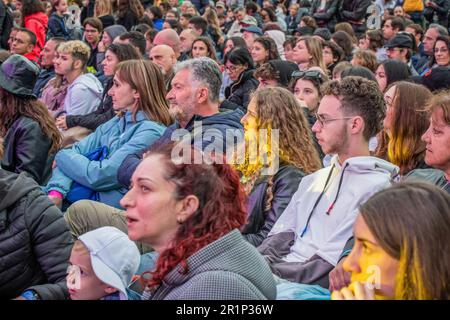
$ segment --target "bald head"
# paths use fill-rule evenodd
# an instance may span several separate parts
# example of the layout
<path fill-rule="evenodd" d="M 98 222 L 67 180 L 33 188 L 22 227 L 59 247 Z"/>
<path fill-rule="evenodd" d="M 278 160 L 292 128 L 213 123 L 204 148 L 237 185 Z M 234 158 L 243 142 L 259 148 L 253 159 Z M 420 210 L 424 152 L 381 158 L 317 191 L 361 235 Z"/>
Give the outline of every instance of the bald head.
<path fill-rule="evenodd" d="M 191 48 L 194 41 L 198 36 L 196 32 L 194 30 L 190 29 L 184 29 L 180 34 L 180 47 L 182 52 L 188 52 Z"/>
<path fill-rule="evenodd" d="M 164 75 L 171 74 L 175 65 L 177 61 L 175 53 L 173 49 L 167 45 L 157 45 L 151 49 L 149 57 L 151 61 L 152 61 L 159 66 L 161 70 Z"/>
<path fill-rule="evenodd" d="M 177 58 L 180 56 L 180 39 L 178 35 L 175 30 L 171 29 L 164 29 L 157 33 L 152 44 L 156 46 L 161 45 L 166 45 L 172 48 Z"/>

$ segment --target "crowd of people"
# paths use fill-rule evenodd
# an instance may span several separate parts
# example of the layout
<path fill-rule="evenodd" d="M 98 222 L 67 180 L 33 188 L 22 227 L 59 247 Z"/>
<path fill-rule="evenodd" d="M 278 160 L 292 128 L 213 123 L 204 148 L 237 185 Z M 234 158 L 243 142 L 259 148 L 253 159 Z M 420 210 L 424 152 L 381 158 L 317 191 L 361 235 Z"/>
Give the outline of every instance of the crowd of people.
<path fill-rule="evenodd" d="M 229 0 L 225 1 L 141 0 L 1 0 L 0 9 L 0 298 L 24 300 L 174 300 L 182 299 L 255 300 L 366 300 L 370 299 L 443 300 L 450 299 L 450 0 Z"/>

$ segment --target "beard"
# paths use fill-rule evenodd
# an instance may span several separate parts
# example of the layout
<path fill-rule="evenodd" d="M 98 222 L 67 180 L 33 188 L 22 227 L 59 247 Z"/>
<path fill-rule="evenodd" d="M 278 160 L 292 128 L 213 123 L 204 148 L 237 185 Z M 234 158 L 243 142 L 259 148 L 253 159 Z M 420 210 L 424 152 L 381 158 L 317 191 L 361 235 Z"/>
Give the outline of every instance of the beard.
<path fill-rule="evenodd" d="M 348 130 L 347 125 L 343 124 L 340 130 L 329 139 L 326 144 L 322 149 L 325 154 L 338 154 L 347 149 L 348 145 Z"/>

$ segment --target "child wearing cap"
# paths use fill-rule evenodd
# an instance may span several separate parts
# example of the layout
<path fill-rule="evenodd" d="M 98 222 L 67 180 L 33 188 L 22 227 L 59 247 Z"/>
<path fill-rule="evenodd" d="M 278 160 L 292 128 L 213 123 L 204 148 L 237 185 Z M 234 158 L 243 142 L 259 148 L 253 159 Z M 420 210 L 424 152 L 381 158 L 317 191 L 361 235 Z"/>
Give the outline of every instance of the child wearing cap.
<path fill-rule="evenodd" d="M 69 271 L 67 277 L 67 285 L 69 289 L 70 298 L 73 300 L 128 300 L 128 295 L 126 289 L 131 283 L 140 263 L 140 253 L 134 242 L 130 240 L 126 234 L 114 227 L 102 227 L 81 235 L 75 243 L 71 253 Z"/>

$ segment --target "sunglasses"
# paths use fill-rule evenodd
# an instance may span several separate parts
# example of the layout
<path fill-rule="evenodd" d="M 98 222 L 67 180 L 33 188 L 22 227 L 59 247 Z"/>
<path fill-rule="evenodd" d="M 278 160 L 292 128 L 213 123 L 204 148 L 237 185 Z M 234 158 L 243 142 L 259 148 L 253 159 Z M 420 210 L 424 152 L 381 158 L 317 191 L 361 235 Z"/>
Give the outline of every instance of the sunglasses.
<path fill-rule="evenodd" d="M 323 75 L 320 71 L 314 70 L 309 70 L 307 71 L 293 71 L 293 74 L 292 72 L 291 77 L 295 79 L 303 78 L 307 77 L 306 78 L 320 79 L 319 80 L 323 81 Z"/>

